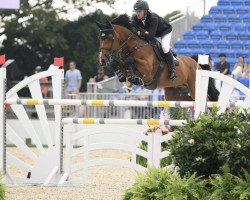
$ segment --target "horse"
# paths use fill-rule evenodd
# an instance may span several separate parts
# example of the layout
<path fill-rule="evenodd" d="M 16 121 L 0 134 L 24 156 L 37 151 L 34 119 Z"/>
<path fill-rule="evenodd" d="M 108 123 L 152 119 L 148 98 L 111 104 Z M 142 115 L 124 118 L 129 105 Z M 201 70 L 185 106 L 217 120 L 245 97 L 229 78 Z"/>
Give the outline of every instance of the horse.
<path fill-rule="evenodd" d="M 106 24 L 96 23 L 100 29 L 99 39 L 100 45 L 98 59 L 101 66 L 111 66 L 118 76 L 120 82 L 125 82 L 127 79 L 131 84 L 142 85 L 149 89 L 161 88 L 165 88 L 165 100 L 174 101 L 195 101 L 195 88 L 196 70 L 202 70 L 201 66 L 197 64 L 196 60 L 190 57 L 180 55 L 176 56 L 179 64 L 175 69 L 178 79 L 176 82 L 172 82 L 169 78 L 169 73 L 167 64 L 158 59 L 153 48 L 153 45 L 137 36 L 135 32 L 128 16 L 124 14 L 110 21 L 106 19 Z M 215 101 L 219 100 L 217 92 L 210 90 L 217 90 L 212 86 L 213 82 L 209 81 L 210 89 L 208 92 L 208 100 Z M 116 58 L 117 55 L 119 58 L 119 62 Z"/>

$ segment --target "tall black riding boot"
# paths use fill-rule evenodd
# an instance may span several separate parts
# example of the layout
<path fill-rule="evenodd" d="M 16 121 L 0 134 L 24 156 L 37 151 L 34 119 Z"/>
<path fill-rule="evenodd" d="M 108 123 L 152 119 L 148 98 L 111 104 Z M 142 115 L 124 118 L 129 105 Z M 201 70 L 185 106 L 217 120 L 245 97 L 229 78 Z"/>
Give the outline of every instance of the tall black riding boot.
<path fill-rule="evenodd" d="M 175 67 L 173 55 L 171 51 L 168 51 L 170 52 L 164 54 L 165 58 L 165 60 L 169 68 L 169 78 L 170 78 L 172 82 L 176 82 L 177 80 L 177 76 L 175 72 Z"/>

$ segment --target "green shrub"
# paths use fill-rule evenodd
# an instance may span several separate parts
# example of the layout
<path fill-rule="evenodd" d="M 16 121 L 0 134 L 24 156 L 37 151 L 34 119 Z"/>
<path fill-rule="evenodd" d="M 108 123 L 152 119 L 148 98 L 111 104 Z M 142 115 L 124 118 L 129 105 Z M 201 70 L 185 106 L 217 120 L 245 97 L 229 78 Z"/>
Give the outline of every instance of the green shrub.
<path fill-rule="evenodd" d="M 196 174 L 190 175 L 189 174 L 182 177 L 178 174 L 174 174 L 166 169 L 162 168 L 150 168 L 144 173 L 146 174 L 138 173 L 133 186 L 125 191 L 125 193 L 122 199 L 125 200 L 193 200 L 250 200 L 250 174 L 244 169 L 244 175 L 238 177 L 231 174 L 227 163 L 223 167 L 222 174 L 218 174 L 212 175 L 207 179 L 205 180 L 200 177 L 196 177 Z"/>
<path fill-rule="evenodd" d="M 209 176 L 210 181 L 209 182 L 211 186 L 211 191 L 210 189 L 211 194 L 210 195 L 209 200 L 215 200 L 213 199 L 220 200 L 232 200 L 239 199 L 238 196 L 239 195 L 231 195 L 236 183 L 233 175 L 229 173 L 230 171 L 228 165 L 225 165 L 223 169 L 222 175 L 219 174 L 213 175 L 210 177 Z"/>
<path fill-rule="evenodd" d="M 2 183 L 0 181 L 0 200 L 4 200 L 5 198 L 6 186 Z M 1 174 L 0 176 L 0 180 L 2 178 Z"/>
<path fill-rule="evenodd" d="M 124 195 L 123 200 L 175 200 L 173 199 L 180 200 L 184 199 L 195 200 L 202 199 L 207 193 L 204 188 L 205 188 L 206 181 L 197 182 L 198 178 L 194 175 L 190 176 L 191 175 L 184 176 L 183 180 L 180 175 L 176 175 L 164 168 L 150 168 L 146 170 L 145 174 L 141 173 L 137 173 L 137 177 L 136 177 L 134 185 L 126 191 Z"/>
<path fill-rule="evenodd" d="M 173 119 L 177 119 L 175 120 L 183 119 L 184 119 L 184 120 L 189 118 L 191 114 L 191 111 L 189 111 L 189 108 L 174 107 L 170 107 L 169 110 L 169 114 L 172 120 Z"/>
<path fill-rule="evenodd" d="M 250 198 L 250 174 L 244 169 L 243 168 L 244 176 L 239 177 L 235 177 L 235 180 L 236 184 L 232 192 L 232 194 L 233 194 L 240 197 L 239 199 L 242 200 L 249 200 Z"/>
<path fill-rule="evenodd" d="M 203 176 L 208 177 L 212 174 L 220 173 L 224 164 L 228 163 L 230 169 L 232 174 L 237 175 L 242 174 L 242 168 L 244 168 L 248 171 L 250 171 L 250 116 L 246 111 L 244 113 L 240 112 L 236 109 L 230 114 L 226 113 L 218 114 L 215 108 L 210 115 L 205 113 L 198 119 L 189 119 L 187 124 L 185 126 L 176 128 L 173 139 L 168 142 L 171 153 L 171 157 L 174 164 L 180 168 L 179 172 L 183 177 L 188 171 L 192 174 L 196 172 L 198 176 Z"/>

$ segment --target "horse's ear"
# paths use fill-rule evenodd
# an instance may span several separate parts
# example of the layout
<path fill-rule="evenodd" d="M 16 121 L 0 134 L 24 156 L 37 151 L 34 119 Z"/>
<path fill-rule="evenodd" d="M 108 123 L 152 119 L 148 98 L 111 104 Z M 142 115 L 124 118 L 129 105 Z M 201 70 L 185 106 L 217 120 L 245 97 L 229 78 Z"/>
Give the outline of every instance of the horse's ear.
<path fill-rule="evenodd" d="M 106 24 L 102 24 L 97 21 L 95 21 L 95 22 L 100 29 L 102 30 L 107 28 Z"/>
<path fill-rule="evenodd" d="M 107 28 L 109 29 L 113 29 L 113 25 L 111 23 L 107 18 L 106 20 Z"/>

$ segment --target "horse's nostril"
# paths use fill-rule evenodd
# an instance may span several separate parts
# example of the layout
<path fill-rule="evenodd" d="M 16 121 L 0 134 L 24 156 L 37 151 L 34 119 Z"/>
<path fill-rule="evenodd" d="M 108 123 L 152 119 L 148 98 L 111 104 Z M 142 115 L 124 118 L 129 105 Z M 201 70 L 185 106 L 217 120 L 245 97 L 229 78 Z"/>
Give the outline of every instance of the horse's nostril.
<path fill-rule="evenodd" d="M 105 64 L 105 59 L 102 59 L 102 64 Z"/>

